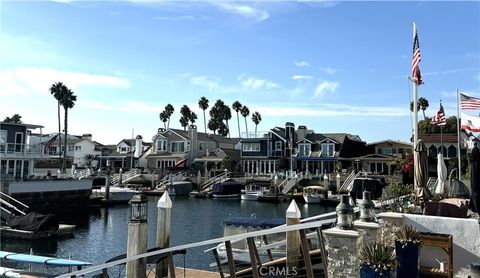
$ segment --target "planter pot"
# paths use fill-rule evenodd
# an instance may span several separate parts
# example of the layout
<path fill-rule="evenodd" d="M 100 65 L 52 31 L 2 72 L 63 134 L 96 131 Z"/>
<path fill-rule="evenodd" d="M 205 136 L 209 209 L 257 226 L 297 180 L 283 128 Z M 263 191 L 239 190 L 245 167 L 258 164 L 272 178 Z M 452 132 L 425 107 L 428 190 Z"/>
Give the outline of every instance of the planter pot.
<path fill-rule="evenodd" d="M 397 277 L 418 277 L 419 269 L 419 253 L 420 243 L 408 243 L 404 245 L 397 241 L 395 243 L 395 247 L 397 262 Z"/>
<path fill-rule="evenodd" d="M 369 266 L 367 265 L 363 265 L 360 270 L 360 278 L 390 278 L 391 276 L 391 271 L 377 272 L 375 272 L 375 270 Z"/>

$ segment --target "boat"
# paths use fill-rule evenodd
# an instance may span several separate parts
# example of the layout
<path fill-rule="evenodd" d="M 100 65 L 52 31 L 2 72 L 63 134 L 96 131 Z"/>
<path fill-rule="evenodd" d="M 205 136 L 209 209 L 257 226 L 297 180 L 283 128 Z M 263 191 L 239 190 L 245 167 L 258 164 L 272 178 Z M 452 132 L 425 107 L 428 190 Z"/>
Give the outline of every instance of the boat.
<path fill-rule="evenodd" d="M 224 236 L 229 236 L 267 229 L 273 228 L 278 226 L 285 225 L 287 219 L 283 218 L 256 218 L 241 216 L 237 217 L 230 217 L 223 221 L 224 232 Z M 280 234 L 273 234 L 268 236 L 268 239 L 260 237 L 254 239 L 262 262 L 276 258 L 284 257 L 286 253 L 285 248 L 285 233 Z M 232 242 L 232 251 L 234 260 L 239 263 L 250 264 L 250 256 L 248 250 L 247 239 Z M 227 255 L 225 245 L 222 243 L 210 249 L 203 251 L 206 252 L 216 249 L 222 262 L 226 262 Z M 280 242 L 280 244 L 276 244 L 275 242 Z"/>
<path fill-rule="evenodd" d="M 241 190 L 241 200 L 251 200 L 256 201 L 259 197 L 264 196 L 264 195 L 270 191 L 267 188 L 256 183 L 254 183 L 245 186 L 245 190 Z"/>
<path fill-rule="evenodd" d="M 325 190 L 323 186 L 320 186 L 316 185 L 314 186 L 307 186 L 303 188 L 303 197 L 306 203 L 310 204 L 317 203 L 321 203 L 324 198 L 325 200 Z"/>
<path fill-rule="evenodd" d="M 217 183 L 213 185 L 211 194 L 213 198 L 240 198 L 242 188 L 243 189 L 244 189 L 244 185 L 231 179 L 220 183 Z"/>
<path fill-rule="evenodd" d="M 192 190 L 193 186 L 192 182 L 186 180 L 184 181 L 176 181 L 171 183 L 166 186 L 170 196 L 188 196 Z"/>
<path fill-rule="evenodd" d="M 8 252 L 4 251 L 0 251 L 0 258 L 2 262 L 2 267 L 5 265 L 3 263 L 13 262 L 11 263 L 20 263 L 37 264 L 42 265 L 46 267 L 66 267 L 68 272 L 73 266 L 79 269 L 85 266 L 93 265 L 91 263 L 77 260 L 65 259 L 52 257 L 42 256 L 27 254 Z M 28 273 L 27 271 L 15 269 L 7 268 L 0 269 L 0 276 L 3 270 L 3 277 L 51 277 L 51 275 L 47 275 Z"/>
<path fill-rule="evenodd" d="M 44 214 L 54 214 L 62 218 L 63 216 L 88 214 L 88 210 L 92 188 L 92 179 L 54 179 L 50 180 L 46 179 L 33 179 L 21 181 L 11 181 L 1 179 L 1 191 L 13 198 L 27 205 L 30 211 L 34 211 Z"/>
<path fill-rule="evenodd" d="M 103 186 L 102 187 L 93 189 L 92 191 L 92 195 L 95 196 L 101 196 L 104 200 L 109 202 L 112 203 L 126 203 L 132 199 L 132 198 L 138 191 L 125 187 L 111 186 L 109 187 L 109 191 L 108 200 L 106 197 L 106 188 L 107 187 Z"/>

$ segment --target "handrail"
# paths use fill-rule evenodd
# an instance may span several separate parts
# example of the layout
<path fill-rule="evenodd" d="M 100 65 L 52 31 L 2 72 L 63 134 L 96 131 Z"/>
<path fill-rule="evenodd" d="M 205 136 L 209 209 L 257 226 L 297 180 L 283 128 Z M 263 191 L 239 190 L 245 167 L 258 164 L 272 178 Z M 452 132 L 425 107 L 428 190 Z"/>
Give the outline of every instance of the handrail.
<path fill-rule="evenodd" d="M 29 209 L 29 206 L 21 202 L 10 196 L 9 195 L 2 192 L 0 192 L 0 200 L 4 201 L 3 200 L 4 197 L 5 199 L 5 197 L 10 200 L 23 207 L 23 210 Z M 10 205 L 16 208 L 17 207 L 13 205 L 6 201 L 4 202 L 6 202 Z"/>
<path fill-rule="evenodd" d="M 206 190 L 207 188 L 211 186 L 215 183 L 217 182 L 221 182 L 222 180 L 226 180 L 228 177 L 229 174 L 231 174 L 227 171 L 217 175 L 206 181 L 201 185 L 202 190 Z"/>
<path fill-rule="evenodd" d="M 111 262 L 86 268 L 82 270 L 75 271 L 57 276 L 59 278 L 64 278 L 87 274 L 98 271 L 121 264 L 127 263 L 127 262 L 145 258 L 151 256 L 158 255 L 185 249 L 199 247 L 212 244 L 218 244 L 224 242 L 244 239 L 276 233 L 280 233 L 300 230 L 321 227 L 321 221 L 315 221 L 317 222 L 312 222 L 279 227 L 258 231 L 218 238 L 192 243 L 162 249 L 141 254 L 121 259 Z"/>

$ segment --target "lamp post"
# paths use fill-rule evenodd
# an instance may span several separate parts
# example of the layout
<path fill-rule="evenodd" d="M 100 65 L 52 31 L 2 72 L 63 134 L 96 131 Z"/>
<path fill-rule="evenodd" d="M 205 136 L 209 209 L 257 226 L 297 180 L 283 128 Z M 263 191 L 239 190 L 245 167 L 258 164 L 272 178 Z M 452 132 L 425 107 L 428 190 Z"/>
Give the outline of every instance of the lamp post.
<path fill-rule="evenodd" d="M 349 229 L 353 229 L 353 224 L 354 212 L 353 208 L 349 203 L 349 195 L 345 194 L 341 194 L 341 200 L 339 204 L 336 208 L 337 220 L 337 227 L 340 229 L 348 230 Z"/>
<path fill-rule="evenodd" d="M 148 227 L 147 221 L 148 213 L 148 200 L 146 196 L 142 194 L 135 194 L 130 201 L 130 222 L 128 225 L 127 258 L 140 254 L 146 253 L 147 249 Z M 127 262 L 126 271 L 126 278 L 146 278 L 146 258 L 136 260 Z"/>
<path fill-rule="evenodd" d="M 374 211 L 375 206 L 372 200 L 371 199 L 371 193 L 368 191 L 364 191 L 363 194 L 363 199 L 359 202 L 360 214 L 360 220 L 366 222 L 375 222 L 375 218 Z"/>

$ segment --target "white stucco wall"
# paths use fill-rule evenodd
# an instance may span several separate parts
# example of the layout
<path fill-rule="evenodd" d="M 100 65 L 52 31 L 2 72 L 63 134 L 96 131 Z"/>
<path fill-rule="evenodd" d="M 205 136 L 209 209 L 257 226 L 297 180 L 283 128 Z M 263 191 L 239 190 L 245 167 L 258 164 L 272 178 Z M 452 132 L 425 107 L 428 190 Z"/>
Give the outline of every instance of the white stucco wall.
<path fill-rule="evenodd" d="M 386 220 L 390 217 L 402 217 L 404 224 L 413 226 L 419 231 L 447 234 L 451 234 L 453 238 L 453 254 L 454 274 L 464 268 L 468 268 L 471 263 L 480 263 L 480 222 L 476 219 L 469 219 L 430 216 L 411 214 L 389 213 L 380 213 L 379 217 Z M 421 265 L 428 265 L 438 267 L 438 263 L 435 259 L 442 261 L 446 261 L 446 253 L 438 248 L 430 247 L 422 248 L 420 259 Z"/>
<path fill-rule="evenodd" d="M 76 164 L 79 166 L 84 166 L 85 160 L 85 156 L 88 154 L 97 155 L 101 155 L 101 151 L 95 151 L 95 144 L 91 141 L 86 139 L 76 143 L 75 146 L 80 146 L 80 150 L 75 150 L 74 153 L 74 164 Z M 96 165 L 95 161 L 92 166 L 96 166 Z"/>

